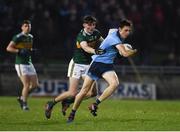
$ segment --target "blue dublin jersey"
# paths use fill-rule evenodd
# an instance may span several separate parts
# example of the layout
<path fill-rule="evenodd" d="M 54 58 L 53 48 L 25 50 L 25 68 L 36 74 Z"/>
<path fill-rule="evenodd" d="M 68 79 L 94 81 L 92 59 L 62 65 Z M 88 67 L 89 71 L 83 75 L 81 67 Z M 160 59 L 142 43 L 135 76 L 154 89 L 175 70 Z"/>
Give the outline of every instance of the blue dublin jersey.
<path fill-rule="evenodd" d="M 121 37 L 120 38 L 119 30 L 114 30 L 113 32 L 109 32 L 109 33 L 102 43 L 101 44 L 99 48 L 105 50 L 106 52 L 104 54 L 100 55 L 93 55 L 92 58 L 94 62 L 100 62 L 108 64 L 113 64 L 114 60 L 117 55 L 118 51 L 116 47 L 115 46 L 119 44 L 122 44 L 122 40 L 123 41 Z"/>

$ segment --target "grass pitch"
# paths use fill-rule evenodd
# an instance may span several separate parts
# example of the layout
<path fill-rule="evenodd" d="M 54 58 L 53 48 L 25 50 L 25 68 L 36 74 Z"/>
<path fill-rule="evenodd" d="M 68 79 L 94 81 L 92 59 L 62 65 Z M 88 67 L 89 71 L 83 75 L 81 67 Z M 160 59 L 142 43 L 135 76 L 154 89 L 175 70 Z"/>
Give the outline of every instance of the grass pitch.
<path fill-rule="evenodd" d="M 131 100 L 127 100 L 109 99 L 104 102 L 100 104 L 97 117 L 93 117 L 88 111 L 87 106 L 94 100 L 87 100 L 83 102 L 81 106 L 77 112 L 75 120 L 73 123 L 69 124 L 66 123 L 67 116 L 65 117 L 60 113 L 61 107 L 60 103 L 55 106 L 52 115 L 51 119 L 47 120 L 44 115 L 44 104 L 51 98 L 29 98 L 30 111 L 26 112 L 21 110 L 16 100 L 16 97 L 0 97 L 0 131 L 30 131 L 28 130 L 35 131 L 71 131 L 87 131 L 85 130 L 92 131 L 122 131 L 126 130 L 131 131 L 131 130 L 138 131 L 144 131 L 148 130 L 159 131 L 180 131 L 180 101 L 149 101 Z M 70 110 L 69 110 L 67 115 L 69 114 Z"/>

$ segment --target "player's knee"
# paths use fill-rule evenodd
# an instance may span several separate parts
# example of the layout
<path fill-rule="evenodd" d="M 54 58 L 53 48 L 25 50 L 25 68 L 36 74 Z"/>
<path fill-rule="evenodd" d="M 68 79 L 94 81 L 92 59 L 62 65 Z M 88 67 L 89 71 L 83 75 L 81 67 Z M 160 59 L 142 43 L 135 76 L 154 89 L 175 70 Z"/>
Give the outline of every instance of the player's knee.
<path fill-rule="evenodd" d="M 114 88 L 118 87 L 119 83 L 119 81 L 112 81 L 110 84 L 111 87 Z"/>
<path fill-rule="evenodd" d="M 39 87 L 39 83 L 33 83 L 32 86 L 32 88 L 38 88 Z"/>
<path fill-rule="evenodd" d="M 35 88 L 39 87 L 39 84 L 37 83 L 32 87 Z"/>
<path fill-rule="evenodd" d="M 83 96 L 87 95 L 87 91 L 85 90 L 83 90 L 79 93 Z"/>
<path fill-rule="evenodd" d="M 30 88 L 30 84 L 29 83 L 25 83 L 24 85 L 23 83 L 23 88 L 28 89 Z"/>
<path fill-rule="evenodd" d="M 114 84 L 115 89 L 117 86 L 118 88 L 119 83 L 117 80 Z"/>

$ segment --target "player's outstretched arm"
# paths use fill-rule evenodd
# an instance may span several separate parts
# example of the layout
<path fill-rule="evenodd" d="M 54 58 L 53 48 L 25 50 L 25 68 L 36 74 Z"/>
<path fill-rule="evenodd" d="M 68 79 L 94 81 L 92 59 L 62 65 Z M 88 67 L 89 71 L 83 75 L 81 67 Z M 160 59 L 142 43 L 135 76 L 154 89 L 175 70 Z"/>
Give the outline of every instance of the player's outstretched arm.
<path fill-rule="evenodd" d="M 82 41 L 80 44 L 83 50 L 88 53 L 93 54 L 98 54 L 98 55 L 106 53 L 105 52 L 105 51 L 101 49 L 95 49 L 89 46 L 86 41 Z"/>

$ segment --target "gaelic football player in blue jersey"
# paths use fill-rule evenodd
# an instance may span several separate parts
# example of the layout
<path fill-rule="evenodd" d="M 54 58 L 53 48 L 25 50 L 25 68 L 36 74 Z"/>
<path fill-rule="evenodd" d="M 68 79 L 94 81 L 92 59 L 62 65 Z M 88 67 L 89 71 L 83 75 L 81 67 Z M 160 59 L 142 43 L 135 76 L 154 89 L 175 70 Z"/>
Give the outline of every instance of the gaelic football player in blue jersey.
<path fill-rule="evenodd" d="M 120 24 L 119 29 L 110 32 L 101 44 L 99 48 L 105 50 L 105 53 L 101 55 L 93 55 L 92 58 L 93 59 L 91 63 L 90 67 L 86 76 L 81 90 L 76 96 L 74 104 L 72 108 L 72 110 L 68 118 L 68 122 L 72 122 L 74 120 L 75 114 L 83 99 L 91 87 L 91 86 L 94 82 L 100 78 L 103 78 L 108 84 L 108 86 L 101 95 L 97 98 L 95 102 L 90 105 L 89 108 L 90 111 L 93 116 L 97 116 L 97 112 L 98 106 L 99 104 L 110 96 L 116 90 L 119 83 L 118 77 L 115 72 L 113 67 L 114 59 L 119 52 L 122 56 L 127 57 L 134 55 L 137 51 L 136 49 L 126 50 L 123 44 L 124 39 L 125 39 L 130 35 L 132 28 L 132 23 L 128 20 L 124 20 L 120 22 Z"/>

